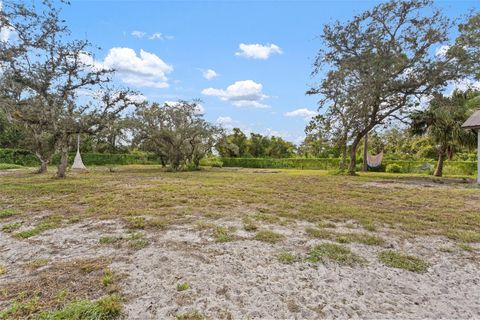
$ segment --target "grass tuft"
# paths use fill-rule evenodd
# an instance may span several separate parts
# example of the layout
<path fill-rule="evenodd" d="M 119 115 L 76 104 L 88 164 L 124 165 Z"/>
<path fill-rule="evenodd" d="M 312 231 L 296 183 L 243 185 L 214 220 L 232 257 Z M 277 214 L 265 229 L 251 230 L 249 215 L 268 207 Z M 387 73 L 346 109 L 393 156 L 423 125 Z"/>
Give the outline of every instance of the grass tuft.
<path fill-rule="evenodd" d="M 68 320 L 72 319 L 85 320 L 108 320 L 117 318 L 120 314 L 121 310 L 121 299 L 116 295 L 108 295 L 96 301 L 82 300 L 77 300 L 69 303 L 59 310 L 49 311 L 41 313 L 38 319 L 43 320 Z"/>
<path fill-rule="evenodd" d="M 379 253 L 378 256 L 379 261 L 388 267 L 397 268 L 420 273 L 425 272 L 429 268 L 430 264 L 427 262 L 415 256 L 407 255 L 391 250 L 387 250 Z"/>
<path fill-rule="evenodd" d="M 13 209 L 3 209 L 5 210 L 0 210 L 0 219 L 2 218 L 6 218 L 11 217 L 17 214 L 17 212 Z"/>
<path fill-rule="evenodd" d="M 215 239 L 216 242 L 227 242 L 235 240 L 235 236 L 233 233 L 234 229 L 230 228 L 231 229 L 228 229 L 222 226 L 217 226 L 214 230 L 213 235 Z"/>
<path fill-rule="evenodd" d="M 245 231 L 256 231 L 258 228 L 256 224 L 254 222 L 251 217 L 247 216 L 246 215 L 243 219 L 243 226 Z"/>
<path fill-rule="evenodd" d="M 57 228 L 61 225 L 57 222 L 42 222 L 33 228 L 23 231 L 16 233 L 15 236 L 17 237 L 26 239 L 27 238 L 38 235 L 47 230 Z"/>
<path fill-rule="evenodd" d="M 22 222 L 13 222 L 15 223 L 6 224 L 2 226 L 2 231 L 8 233 L 10 233 L 18 229 L 22 226 Z"/>
<path fill-rule="evenodd" d="M 370 235 L 366 233 L 339 233 L 321 229 L 311 228 L 305 228 L 306 233 L 316 238 L 330 240 L 342 243 L 350 243 L 354 242 L 369 245 L 383 245 L 385 241 L 381 238 L 374 235 Z"/>
<path fill-rule="evenodd" d="M 335 244 L 326 243 L 314 247 L 308 254 L 307 261 L 315 263 L 320 262 L 324 263 L 329 262 L 334 262 L 343 265 L 350 265 L 350 266 L 367 263 L 365 259 L 352 252 L 347 248 L 341 245 Z"/>
<path fill-rule="evenodd" d="M 207 320 L 208 318 L 200 313 L 196 310 L 191 311 L 186 313 L 178 314 L 177 313 L 176 318 L 178 320 Z"/>
<path fill-rule="evenodd" d="M 289 252 L 280 252 L 276 254 L 276 259 L 277 257 L 278 261 L 284 264 L 291 264 L 298 261 L 299 259 L 297 256 Z"/>
<path fill-rule="evenodd" d="M 284 236 L 280 234 L 270 230 L 262 230 L 258 232 L 257 232 L 254 238 L 256 240 L 271 243 L 276 243 L 280 241 L 284 238 Z"/>
<path fill-rule="evenodd" d="M 182 282 L 184 283 L 178 283 L 176 287 L 177 291 L 184 291 L 189 289 L 190 287 L 188 283 L 186 282 Z"/>
<path fill-rule="evenodd" d="M 456 231 L 451 231 L 446 234 L 448 238 L 462 242 L 480 242 L 480 232 L 476 231 L 466 230 L 454 230 Z"/>

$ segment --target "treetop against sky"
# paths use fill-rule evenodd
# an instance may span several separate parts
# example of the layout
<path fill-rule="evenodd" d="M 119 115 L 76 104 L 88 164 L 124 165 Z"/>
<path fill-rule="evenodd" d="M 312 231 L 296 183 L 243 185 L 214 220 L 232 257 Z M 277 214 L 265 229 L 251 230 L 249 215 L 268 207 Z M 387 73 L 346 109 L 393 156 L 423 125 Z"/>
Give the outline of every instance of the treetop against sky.
<path fill-rule="evenodd" d="M 318 37 L 322 31 L 323 25 L 336 21 L 345 21 L 381 2 L 378 1 L 196 1 L 72 1 L 71 5 L 63 7 L 63 15 L 75 38 L 87 39 L 101 48 L 94 52 L 95 63 L 107 67 L 116 69 L 115 82 L 139 91 L 149 100 L 160 102 L 199 98 L 203 100 L 202 106 L 207 120 L 221 124 L 228 128 L 239 127 L 244 131 L 280 136 L 288 140 L 298 143 L 303 139 L 305 124 L 316 113 L 318 96 L 306 96 L 305 92 L 318 78 L 311 78 L 312 64 L 316 55 L 322 44 Z M 478 1 L 438 1 L 434 4 L 443 10 L 450 19 L 460 18 L 471 11 L 480 9 Z M 458 32 L 452 28 L 452 38 Z"/>

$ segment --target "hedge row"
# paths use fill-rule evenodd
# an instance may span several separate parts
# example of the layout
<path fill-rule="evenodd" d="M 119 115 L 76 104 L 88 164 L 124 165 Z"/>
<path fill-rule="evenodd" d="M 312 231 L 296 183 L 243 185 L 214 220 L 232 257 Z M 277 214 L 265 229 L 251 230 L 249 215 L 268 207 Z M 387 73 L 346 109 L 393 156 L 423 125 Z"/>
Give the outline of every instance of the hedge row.
<path fill-rule="evenodd" d="M 340 159 L 334 158 L 285 158 L 281 159 L 261 158 L 221 158 L 224 167 L 264 168 L 283 168 L 308 169 L 335 170 L 339 168 Z M 432 160 L 415 161 L 401 160 L 385 160 L 380 167 L 369 169 L 372 171 L 385 172 L 390 167 L 398 167 L 400 173 L 423 173 L 432 174 L 436 166 L 436 162 Z M 476 161 L 445 161 L 444 173 L 448 175 L 476 175 L 477 167 Z M 359 170 L 361 166 L 361 158 L 357 165 Z"/>
<path fill-rule="evenodd" d="M 116 165 L 139 164 L 158 164 L 159 162 L 156 156 L 148 153 L 122 154 L 85 153 L 82 153 L 82 159 L 85 165 Z M 26 166 L 38 166 L 40 163 L 38 159 L 30 152 L 25 150 L 11 149 L 0 149 L 0 163 L 8 163 Z M 55 165 L 59 163 L 60 158 L 59 155 L 55 155 L 52 160 L 51 164 Z M 69 163 L 72 163 L 76 153 L 71 153 L 69 156 Z"/>
<path fill-rule="evenodd" d="M 279 159 L 269 158 L 207 158 L 201 161 L 201 165 L 216 166 L 254 168 L 275 168 L 308 169 L 335 170 L 339 168 L 340 159 L 336 158 L 283 158 Z M 82 158 L 85 165 L 117 165 L 140 164 L 157 164 L 160 162 L 154 154 L 146 153 L 120 154 L 83 153 Z M 423 173 L 432 174 L 435 168 L 436 162 L 432 160 L 415 161 L 403 160 L 384 160 L 382 164 L 379 168 L 372 168 L 370 171 L 410 173 Z M 15 149 L 0 149 L 0 163 L 7 163 L 25 166 L 39 166 L 39 161 L 30 151 Z M 467 175 L 471 176 L 476 175 L 477 167 L 476 161 L 445 161 L 444 173 L 448 175 Z M 60 156 L 56 155 L 52 161 L 53 165 L 58 164 Z M 72 163 L 75 155 L 73 152 L 69 156 L 70 163 Z M 361 158 L 357 165 L 359 170 L 361 165 Z"/>

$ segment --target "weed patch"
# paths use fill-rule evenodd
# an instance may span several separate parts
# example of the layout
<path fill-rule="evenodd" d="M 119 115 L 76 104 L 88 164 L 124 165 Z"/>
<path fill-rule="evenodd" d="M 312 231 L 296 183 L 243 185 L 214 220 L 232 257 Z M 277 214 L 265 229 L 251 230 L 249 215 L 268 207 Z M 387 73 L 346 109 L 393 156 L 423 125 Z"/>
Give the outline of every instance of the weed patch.
<path fill-rule="evenodd" d="M 254 238 L 256 240 L 264 242 L 273 243 L 271 244 L 276 243 L 280 241 L 284 238 L 284 236 L 280 234 L 273 231 L 267 230 L 262 230 L 258 232 L 257 232 Z"/>
<path fill-rule="evenodd" d="M 407 255 L 391 250 L 387 250 L 379 253 L 378 256 L 379 261 L 388 267 L 397 268 L 420 273 L 425 272 L 429 268 L 430 264 L 427 262 L 415 256 Z"/>
<path fill-rule="evenodd" d="M 324 263 L 328 262 L 332 262 L 337 263 L 343 265 L 359 265 L 367 263 L 365 259 L 352 252 L 347 248 L 341 245 L 335 244 L 326 243 L 314 247 L 308 254 L 307 261 L 315 263 L 320 262 Z"/>

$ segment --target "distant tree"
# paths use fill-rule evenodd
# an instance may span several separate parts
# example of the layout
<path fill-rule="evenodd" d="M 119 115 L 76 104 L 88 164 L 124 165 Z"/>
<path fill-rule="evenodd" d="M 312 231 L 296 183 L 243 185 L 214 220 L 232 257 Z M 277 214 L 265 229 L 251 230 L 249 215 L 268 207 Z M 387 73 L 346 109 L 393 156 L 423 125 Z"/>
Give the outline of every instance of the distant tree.
<path fill-rule="evenodd" d="M 233 128 L 232 133 L 227 135 L 223 136 L 217 145 L 216 148 L 219 153 L 222 157 L 247 157 L 248 140 L 247 136 L 238 128 Z"/>
<path fill-rule="evenodd" d="M 428 135 L 433 142 L 437 153 L 438 160 L 434 175 L 440 177 L 443 173 L 444 161 L 447 156 L 450 160 L 456 151 L 462 146 L 475 147 L 476 143 L 476 136 L 473 132 L 464 130 L 461 127 L 471 113 L 473 107 L 467 102 L 475 97 L 480 95 L 480 93 L 471 91 L 463 92 L 455 90 L 451 97 L 444 96 L 440 94 L 435 94 L 427 109 L 413 112 L 411 116 L 412 121 L 411 128 L 412 133 L 418 135 Z"/>
<path fill-rule="evenodd" d="M 357 147 L 364 137 L 377 125 L 384 124 L 392 118 L 399 117 L 411 107 L 417 105 L 419 96 L 428 95 L 451 80 L 458 78 L 459 74 L 453 58 L 446 56 L 433 57 L 432 51 L 448 40 L 448 31 L 451 24 L 439 11 L 433 8 L 431 0 L 408 0 L 404 1 L 390 1 L 380 4 L 345 23 L 338 22 L 324 27 L 322 37 L 326 47 L 319 52 L 314 65 L 313 75 L 319 74 L 324 68 L 329 67 L 327 75 L 319 86 L 312 88 L 311 93 L 328 94 L 321 104 L 328 107 L 335 106 L 331 99 L 334 86 L 340 83 L 345 97 L 341 101 L 349 120 L 355 120 L 350 126 L 351 134 L 350 162 L 348 171 L 353 174 L 355 170 Z"/>
<path fill-rule="evenodd" d="M 267 154 L 267 150 L 269 143 L 269 142 L 268 138 L 263 136 L 263 135 L 255 133 L 251 133 L 250 136 L 248 143 L 248 152 L 251 156 L 256 157 L 265 157 Z"/>
<path fill-rule="evenodd" d="M 91 44 L 87 41 L 67 40 L 70 32 L 60 17 L 60 10 L 54 7 L 53 3 L 47 0 L 37 7 L 15 2 L 3 2 L 3 7 L 0 13 L 0 30 L 9 29 L 15 36 L 15 41 L 0 41 L 0 63 L 3 68 L 0 105 L 7 115 L 9 120 L 15 123 L 25 131 L 29 149 L 37 156 L 41 163 L 40 172 L 45 172 L 54 153 L 58 151 L 61 157 L 56 176 L 62 179 L 66 174 L 69 148 L 72 136 L 83 131 L 98 131 L 105 126 L 106 121 L 117 117 L 120 112 L 133 103 L 130 97 L 131 93 L 127 91 L 113 92 L 107 89 L 103 92 L 101 85 L 110 81 L 109 77 L 110 71 L 94 65 L 92 57 L 87 53 Z M 90 98 L 83 105 L 78 102 L 79 96 L 86 93 Z"/>
<path fill-rule="evenodd" d="M 268 146 L 266 150 L 266 156 L 274 158 L 286 158 L 291 157 L 295 154 L 296 148 L 296 147 L 293 143 L 286 141 L 280 137 L 277 137 L 273 136 L 268 139 Z"/>
<path fill-rule="evenodd" d="M 203 115 L 198 113 L 198 102 L 179 101 L 178 103 L 166 103 L 162 106 L 156 103 L 150 104 L 146 103 L 138 107 L 134 115 L 133 120 L 136 124 L 134 129 L 135 139 L 141 142 L 145 149 L 155 153 L 175 170 L 184 169 L 188 167 L 198 168 L 201 160 L 204 156 L 211 152 L 219 138 L 223 133 L 221 129 L 209 123 L 203 119 Z"/>

